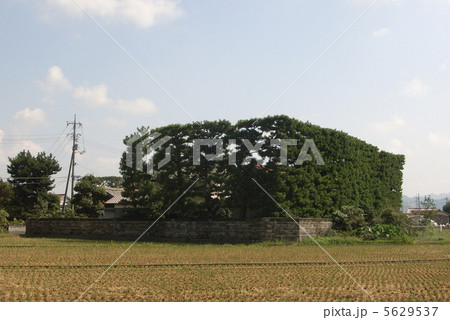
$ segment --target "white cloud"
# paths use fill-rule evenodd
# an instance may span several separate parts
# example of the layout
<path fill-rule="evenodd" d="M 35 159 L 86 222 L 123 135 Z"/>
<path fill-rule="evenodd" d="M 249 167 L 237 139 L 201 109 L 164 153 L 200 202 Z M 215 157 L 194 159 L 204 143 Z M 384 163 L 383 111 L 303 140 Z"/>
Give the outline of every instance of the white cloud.
<path fill-rule="evenodd" d="M 182 11 L 179 5 L 179 1 L 167 0 L 78 0 L 79 4 L 95 17 L 105 18 L 111 21 L 113 20 L 130 22 L 142 28 L 146 28 L 151 27 L 161 22 L 166 21 L 174 20 L 182 15 Z M 58 9 L 70 15 L 82 16 L 84 12 L 75 4 L 73 0 L 47 0 L 47 5 L 49 9 Z"/>
<path fill-rule="evenodd" d="M 381 122 L 372 123 L 370 126 L 377 132 L 381 134 L 389 133 L 390 132 L 403 127 L 405 126 L 405 121 L 401 118 L 397 116 L 390 116 L 391 119 L 387 121 Z"/>
<path fill-rule="evenodd" d="M 404 94 L 408 96 L 415 97 L 419 97 L 427 95 L 432 89 L 432 88 L 423 83 L 423 81 L 419 78 L 415 78 L 408 82 L 404 83 Z"/>
<path fill-rule="evenodd" d="M 412 149 L 405 145 L 403 141 L 400 140 L 395 138 L 395 139 L 390 140 L 388 143 L 386 150 L 392 153 L 397 154 L 411 155 L 413 151 Z"/>
<path fill-rule="evenodd" d="M 53 94 L 64 91 L 72 90 L 72 86 L 69 81 L 64 75 L 60 67 L 55 65 L 49 68 L 47 72 L 46 77 L 44 81 L 38 82 L 40 88 L 48 94 L 48 95 L 44 100 L 48 102 L 53 102 Z"/>
<path fill-rule="evenodd" d="M 132 100 L 128 101 L 124 100 L 118 100 L 115 105 L 115 108 L 122 111 L 133 114 L 148 114 L 153 113 L 157 110 L 156 107 L 153 102 L 147 99 L 143 98 L 139 98 Z"/>
<path fill-rule="evenodd" d="M 152 101 L 145 98 L 137 98 L 133 100 L 127 100 L 119 99 L 115 100 L 108 97 L 108 89 L 105 84 L 101 84 L 90 88 L 88 87 L 79 87 L 74 90 L 73 97 L 81 101 L 88 106 L 100 107 L 107 106 L 126 113 L 137 115 L 154 113 L 157 109 L 155 105 Z M 116 121 L 114 123 L 115 126 L 124 126 L 123 122 L 120 123 Z M 113 124 L 111 119 L 109 124 Z"/>
<path fill-rule="evenodd" d="M 389 141 L 389 150 L 390 152 L 399 153 L 399 151 L 403 146 L 403 142 L 398 139 L 393 139 Z"/>
<path fill-rule="evenodd" d="M 442 71 L 443 71 L 447 70 L 448 66 L 448 60 L 446 60 L 439 66 L 439 70 Z"/>
<path fill-rule="evenodd" d="M 104 122 L 109 125 L 113 127 L 122 128 L 127 127 L 125 126 L 129 123 L 125 120 L 113 118 L 106 118 Z"/>
<path fill-rule="evenodd" d="M 92 88 L 86 87 L 80 87 L 76 88 L 73 92 L 73 97 L 81 101 L 85 104 L 89 106 L 103 106 L 111 102 L 107 95 L 108 90 L 106 84 L 101 84 Z"/>
<path fill-rule="evenodd" d="M 24 150 L 28 150 L 32 154 L 36 154 L 45 150 L 38 144 L 34 142 L 28 140 L 24 140 L 22 141 L 17 143 L 12 146 L 9 150 L 9 154 L 13 155 L 14 156 L 20 152 Z"/>
<path fill-rule="evenodd" d="M 70 83 L 67 78 L 65 78 L 64 74 L 59 66 L 53 66 L 48 69 L 46 76 L 45 81 L 39 83 L 42 89 L 50 93 L 54 93 L 55 91 L 59 91 L 70 90 L 72 87 Z"/>
<path fill-rule="evenodd" d="M 390 32 L 391 31 L 387 28 L 383 28 L 373 32 L 373 36 L 378 37 L 380 37 L 388 35 Z"/>
<path fill-rule="evenodd" d="M 31 109 L 27 107 L 27 108 L 24 109 L 19 111 L 14 115 L 14 119 L 18 124 L 33 125 L 39 124 L 44 122 L 45 118 L 45 112 L 41 109 L 37 108 L 35 109 Z"/>
<path fill-rule="evenodd" d="M 137 98 L 133 100 L 113 99 L 108 96 L 108 89 L 107 85 L 102 83 L 93 87 L 81 86 L 75 88 L 71 85 L 69 80 L 65 78 L 61 68 L 57 66 L 52 66 L 47 73 L 46 80 L 40 83 L 41 88 L 48 93 L 54 93 L 61 90 L 70 90 L 73 98 L 90 107 L 108 107 L 130 114 L 138 115 L 154 113 L 157 109 L 155 105 L 152 101 L 142 97 Z M 20 112 L 20 115 L 15 115 L 18 116 L 39 119 L 38 111 L 43 112 L 41 109 L 31 110 L 27 109 Z M 124 126 L 124 123 L 115 122 L 114 126 Z M 52 101 L 53 99 L 52 95 L 50 95 Z"/>
<path fill-rule="evenodd" d="M 39 152 L 43 151 L 43 148 L 38 144 L 34 142 L 28 140 L 24 140 L 16 141 L 12 142 L 7 140 L 7 145 L 0 145 L 0 165 L 5 171 L 0 171 L 4 175 L 6 172 L 6 167 L 9 163 L 8 157 L 13 157 L 23 150 L 29 150 L 32 154 L 36 154 Z M 4 131 L 0 129 L 0 143 L 2 143 L 5 136 Z"/>
<path fill-rule="evenodd" d="M 440 134 L 434 133 L 430 133 L 428 136 L 428 140 L 431 144 L 432 146 L 443 149 L 444 148 L 450 148 L 450 137 L 445 136 Z"/>

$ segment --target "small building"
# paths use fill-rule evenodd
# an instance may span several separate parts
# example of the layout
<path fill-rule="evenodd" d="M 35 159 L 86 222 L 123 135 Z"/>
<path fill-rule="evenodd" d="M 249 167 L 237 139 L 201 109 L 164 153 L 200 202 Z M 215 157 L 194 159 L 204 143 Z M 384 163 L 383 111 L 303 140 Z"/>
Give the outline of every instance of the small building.
<path fill-rule="evenodd" d="M 123 209 L 125 206 L 120 202 L 125 198 L 122 196 L 123 188 L 113 188 L 105 187 L 105 191 L 106 191 L 109 197 L 109 198 L 105 203 L 105 211 L 104 215 L 99 216 L 99 218 L 104 219 L 117 219 L 122 217 L 124 213 L 123 214 Z"/>
<path fill-rule="evenodd" d="M 64 203 L 65 194 L 55 194 L 58 196 L 60 203 L 60 207 L 62 210 Z M 70 206 L 71 198 L 68 196 L 67 195 L 66 206 Z"/>
<path fill-rule="evenodd" d="M 433 221 L 437 224 L 440 225 L 447 225 L 450 223 L 449 218 L 449 214 L 440 210 L 439 210 L 437 214 L 432 220 Z"/>
<path fill-rule="evenodd" d="M 430 219 L 438 225 L 445 225 L 449 224 L 449 214 L 443 211 L 438 209 L 428 208 L 409 208 L 406 213 L 406 215 L 410 218 L 414 220 L 422 221 L 424 219 L 424 215 L 428 213 L 428 214 L 432 214 L 434 216 Z"/>

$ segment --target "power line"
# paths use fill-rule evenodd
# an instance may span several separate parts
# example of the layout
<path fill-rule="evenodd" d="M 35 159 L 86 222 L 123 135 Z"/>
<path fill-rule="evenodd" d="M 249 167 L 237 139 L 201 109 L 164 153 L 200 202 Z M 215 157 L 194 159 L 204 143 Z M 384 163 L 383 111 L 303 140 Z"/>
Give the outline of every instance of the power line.
<path fill-rule="evenodd" d="M 68 127 L 67 124 L 66 126 L 62 131 L 59 136 L 59 139 L 64 138 L 61 140 L 65 140 L 64 134 Z M 57 143 L 56 141 L 50 148 L 49 151 L 50 154 L 51 152 Z"/>
<path fill-rule="evenodd" d="M 98 142 L 89 139 L 85 139 L 86 144 L 87 144 L 95 148 L 101 149 L 105 151 L 115 152 L 118 153 L 122 154 L 124 151 L 123 149 L 108 145 Z"/>
<path fill-rule="evenodd" d="M 60 143 L 55 150 L 54 154 L 55 158 L 59 158 L 66 150 L 66 148 L 70 141 L 71 140 L 67 138 L 69 137 L 66 137 L 63 142 Z"/>
<path fill-rule="evenodd" d="M 92 169 L 86 167 L 80 164 L 78 164 L 78 166 L 87 170 L 91 172 L 91 173 L 95 173 L 99 175 L 100 177 L 104 177 L 109 175 L 106 175 Z"/>
<path fill-rule="evenodd" d="M 24 143 L 29 142 L 42 144 L 49 143 L 54 143 L 54 144 L 62 140 L 58 138 L 57 139 L 51 138 L 47 138 L 49 139 L 36 139 L 30 140 L 24 139 L 8 140 L 0 142 L 0 145 L 12 145 L 20 143 Z"/>
<path fill-rule="evenodd" d="M 50 178 L 49 176 L 43 176 L 39 177 L 10 177 L 12 178 L 6 177 L 0 177 L 1 178 L 9 179 L 20 180 L 28 180 L 43 179 Z M 65 179 L 65 177 L 51 177 L 52 180 L 53 179 Z"/>
<path fill-rule="evenodd" d="M 50 136 L 58 136 L 58 134 L 4 134 L 1 136 L 6 137 L 10 137 L 8 136 L 15 137 L 32 137 L 43 136 L 41 137 Z"/>
<path fill-rule="evenodd" d="M 49 136 L 53 135 L 54 136 L 58 136 L 58 133 L 53 133 L 37 134 L 13 134 L 5 133 L 2 135 L 7 136 Z"/>

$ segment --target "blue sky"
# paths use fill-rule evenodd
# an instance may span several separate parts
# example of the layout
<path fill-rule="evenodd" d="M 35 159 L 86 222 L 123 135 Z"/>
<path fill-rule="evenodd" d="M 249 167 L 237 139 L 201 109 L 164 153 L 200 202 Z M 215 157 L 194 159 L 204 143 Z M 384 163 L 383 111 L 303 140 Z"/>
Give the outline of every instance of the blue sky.
<path fill-rule="evenodd" d="M 0 177 L 6 177 L 7 158 L 26 148 L 35 153 L 42 150 L 55 153 L 63 168 L 56 183 L 60 192 L 69 162 L 69 144 L 67 140 L 56 141 L 74 115 L 83 123 L 84 139 L 80 139 L 80 149 L 87 151 L 78 157 L 77 174 L 116 175 L 123 138 L 143 125 L 154 127 L 175 123 L 185 123 L 193 120 L 157 85 L 77 6 L 76 1 L 127 50 L 195 120 L 227 119 L 233 121 L 259 116 L 328 47 L 372 4 L 370 0 L 266 1 L 76 0 L 5 0 L 0 3 L 0 59 L 0 105 L 2 113 L 0 120 Z M 379 0 L 308 71 L 292 88 L 268 110 L 267 114 L 284 114 L 325 127 L 341 130 L 390 152 L 405 154 L 404 191 L 407 195 L 450 192 L 450 132 L 448 124 L 450 114 L 450 0 Z"/>

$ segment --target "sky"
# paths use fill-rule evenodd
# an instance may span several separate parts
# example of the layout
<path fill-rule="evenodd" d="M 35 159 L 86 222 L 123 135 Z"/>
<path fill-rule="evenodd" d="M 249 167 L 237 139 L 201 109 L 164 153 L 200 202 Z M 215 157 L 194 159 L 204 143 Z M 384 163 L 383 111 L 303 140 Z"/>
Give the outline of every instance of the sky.
<path fill-rule="evenodd" d="M 119 158 L 124 148 L 123 139 L 142 126 L 158 127 L 174 123 L 226 119 L 234 123 L 238 120 L 270 115 L 283 114 L 324 127 L 344 131 L 384 150 L 406 156 L 403 191 L 407 195 L 450 192 L 450 0 L 380 0 L 375 3 L 371 0 L 317 0 L 313 1 L 217 0 L 2 0 L 0 4 L 0 177 L 7 178 L 8 158 L 27 148 L 34 154 L 40 151 L 51 152 L 61 164 L 63 170 L 56 175 L 56 190 L 62 192 L 70 160 L 70 140 L 68 123 L 75 115 L 82 124 L 76 174 L 118 175 Z"/>

